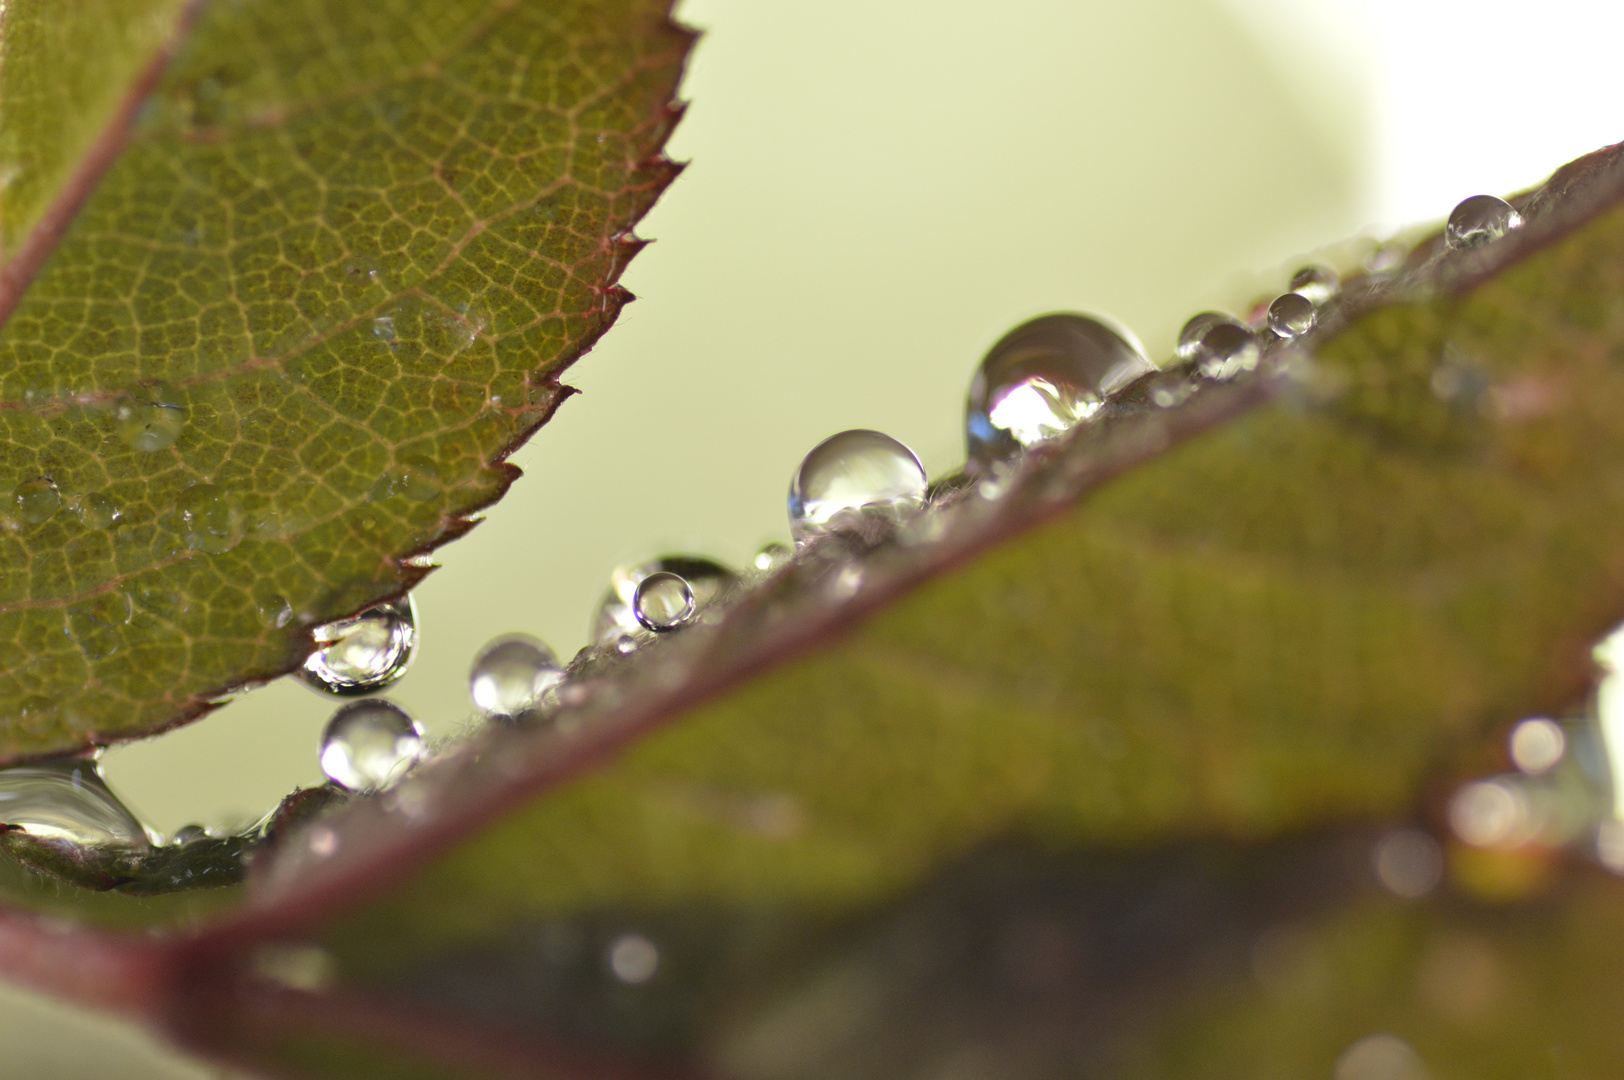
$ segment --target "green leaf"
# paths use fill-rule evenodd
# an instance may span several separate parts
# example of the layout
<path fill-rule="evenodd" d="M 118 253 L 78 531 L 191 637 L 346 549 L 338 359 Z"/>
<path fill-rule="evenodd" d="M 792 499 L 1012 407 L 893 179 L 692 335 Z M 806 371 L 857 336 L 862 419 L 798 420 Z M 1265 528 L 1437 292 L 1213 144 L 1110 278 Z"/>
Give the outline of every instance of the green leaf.
<path fill-rule="evenodd" d="M 426 572 L 413 560 L 471 527 L 470 513 L 498 499 L 517 473 L 502 460 L 570 393 L 556 379 L 610 324 L 628 295 L 613 283 L 640 244 L 627 232 L 677 170 L 658 152 L 678 113 L 670 102 L 689 40 L 656 2 L 581 3 L 468 0 L 204 4 L 179 20 L 176 5 L 79 5 L 57 20 L 58 4 L 8 3 L 0 169 L 30 161 L 0 204 L 0 229 L 12 258 L 0 292 L 0 480 L 0 639 L 9 644 L 0 676 L 0 760 L 47 755 L 160 730 L 204 713 L 222 693 L 289 671 L 310 650 L 310 628 L 405 591 Z"/>
<path fill-rule="evenodd" d="M 542 728 L 486 730 L 387 794 L 349 804 L 255 867 L 245 907 L 200 934 L 192 948 L 260 970 L 290 942 L 324 960 L 315 1002 L 283 1013 L 247 991 L 191 1036 L 200 1047 L 237 1044 L 318 1075 L 360 1075 L 387 1062 L 467 1076 L 556 1071 L 586 1054 L 605 1075 L 649 1060 L 733 1076 L 895 1075 L 923 1069 L 944 1046 L 965 1051 L 970 1075 L 1069 1076 L 1086 1061 L 1116 1061 L 1124 1075 L 1325 1075 L 1358 1038 L 1396 1031 L 1440 1074 L 1527 1075 L 1554 1044 L 1578 1073 L 1618 1071 L 1619 1045 L 1592 1032 L 1595 1003 L 1616 994 L 1620 887 L 1593 869 L 1552 870 L 1552 853 L 1451 850 L 1445 891 L 1416 906 L 1377 891 L 1363 820 L 1422 821 L 1444 781 L 1486 768 L 1488 738 L 1519 716 L 1571 706 L 1590 685 L 1592 643 L 1624 616 L 1617 538 L 1624 526 L 1624 151 L 1579 161 L 1520 203 L 1528 226 L 1488 249 L 1452 254 L 1430 239 L 1397 276 L 1355 280 L 1312 338 L 1270 352 L 1258 374 L 1163 410 L 1124 401 L 1100 423 L 1030 457 L 996 501 L 974 494 L 857 563 L 835 544 L 811 551 L 720 619 L 634 654 L 589 656 L 573 672 L 583 700 Z M 1007 934 L 1036 913 L 1027 974 L 1062 952 L 1045 918 L 1109 970 L 1099 985 L 1057 982 L 1022 1001 L 993 981 Z M 1315 994 L 1270 989 L 1269 934 L 1320 956 Z M 1483 858 L 1502 882 L 1523 882 L 1514 907 L 1485 899 Z M 1460 988 L 1492 968 L 1492 1009 Z M 1435 1025 L 1410 1018 L 1434 997 Z"/>

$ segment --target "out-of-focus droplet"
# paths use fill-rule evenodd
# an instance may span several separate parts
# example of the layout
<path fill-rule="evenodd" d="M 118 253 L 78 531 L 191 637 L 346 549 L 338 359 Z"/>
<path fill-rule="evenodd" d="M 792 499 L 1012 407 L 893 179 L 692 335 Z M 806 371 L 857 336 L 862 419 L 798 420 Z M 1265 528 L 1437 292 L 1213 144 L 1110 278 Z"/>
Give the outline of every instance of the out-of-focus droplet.
<path fill-rule="evenodd" d="M 279 593 L 268 591 L 255 593 L 254 601 L 257 616 L 262 626 L 271 629 L 279 629 L 288 625 L 292 617 L 292 607 L 287 598 Z"/>
<path fill-rule="evenodd" d="M 213 484 L 196 484 L 183 491 L 177 500 L 178 531 L 184 543 L 191 549 L 212 554 L 228 552 L 237 546 L 245 535 L 244 515 L 236 499 L 227 491 Z"/>
<path fill-rule="evenodd" d="M 1074 313 L 1041 316 L 1017 327 L 1000 339 L 985 356 L 972 379 L 965 410 L 969 460 L 977 467 L 1010 459 L 1039 442 L 1060 435 L 1096 413 L 1107 396 L 1153 368 L 1131 332 L 1100 318 Z"/>
<path fill-rule="evenodd" d="M 1516 786 L 1504 780 L 1497 779 L 1468 783 L 1456 791 L 1449 804 L 1449 820 L 1457 836 L 1466 843 L 1478 847 L 1509 846 L 1526 840 L 1530 835 L 1531 815 L 1527 798 Z"/>
<path fill-rule="evenodd" d="M 1389 240 L 1379 245 L 1364 262 L 1367 271 L 1375 275 L 1384 275 L 1396 270 L 1402 266 L 1409 253 L 1408 246 L 1397 240 Z"/>
<path fill-rule="evenodd" d="M 1451 212 L 1445 228 L 1445 239 L 1448 247 L 1459 250 L 1474 248 L 1493 242 L 1523 225 L 1523 218 L 1509 203 L 1492 195 L 1476 195 L 1463 200 Z"/>
<path fill-rule="evenodd" d="M 1312 329 L 1317 313 L 1312 302 L 1297 293 L 1285 293 L 1275 299 L 1270 305 L 1268 311 L 1268 326 L 1278 337 L 1289 339 L 1299 337 Z"/>
<path fill-rule="evenodd" d="M 320 761 L 323 772 L 337 785 L 353 791 L 364 791 L 385 788 L 405 774 L 423 756 L 425 743 L 422 730 L 402 708 L 384 699 L 371 699 L 352 703 L 337 710 L 325 728 L 321 740 Z"/>
<path fill-rule="evenodd" d="M 638 563 L 618 566 L 611 572 L 609 587 L 600 601 L 593 620 L 592 640 L 601 645 L 613 644 L 623 635 L 636 635 L 643 629 L 633 609 L 633 600 L 638 584 L 652 573 L 663 572 L 679 575 L 689 584 L 694 596 L 696 616 L 702 615 L 710 605 L 728 594 L 739 582 L 738 576 L 730 569 L 711 559 L 689 555 L 667 555 Z"/>
<path fill-rule="evenodd" d="M 44 523 L 56 513 L 62 504 L 61 495 L 55 483 L 48 477 L 41 476 L 24 481 L 17 485 L 13 493 L 13 504 L 18 516 L 26 523 L 35 525 Z"/>
<path fill-rule="evenodd" d="M 632 986 L 648 982 L 657 972 L 659 964 L 659 954 L 657 946 L 647 938 L 638 934 L 627 934 L 618 938 L 611 944 L 607 957 L 609 968 L 617 979 Z"/>
<path fill-rule="evenodd" d="M 1195 361 L 1197 372 L 1204 378 L 1216 381 L 1226 381 L 1257 368 L 1260 352 L 1256 336 L 1249 327 L 1237 320 L 1226 319 L 1209 327 L 1202 337 Z"/>
<path fill-rule="evenodd" d="M 403 598 L 375 606 L 352 618 L 325 625 L 312 631 L 319 648 L 306 660 L 301 673 L 306 682 L 317 689 L 333 694 L 350 695 L 369 693 L 394 683 L 405 673 L 413 656 L 416 640 L 416 614 L 410 595 Z"/>
<path fill-rule="evenodd" d="M 1340 279 L 1334 270 L 1320 264 L 1311 264 L 1296 271 L 1291 278 L 1288 286 L 1289 291 L 1304 297 L 1317 307 L 1336 295 L 1340 288 Z"/>
<path fill-rule="evenodd" d="M 1222 312 L 1212 311 L 1203 311 L 1189 318 L 1181 329 L 1178 338 L 1175 351 L 1179 359 L 1188 361 L 1197 359 L 1200 353 L 1203 339 L 1209 330 L 1222 323 L 1239 323 L 1232 317 Z"/>
<path fill-rule="evenodd" d="M 122 518 L 122 511 L 116 501 L 106 494 L 95 492 L 79 497 L 75 509 L 80 522 L 85 528 L 101 530 L 113 528 Z"/>
<path fill-rule="evenodd" d="M 511 634 L 494 639 L 483 647 L 477 655 L 470 671 L 470 695 L 476 707 L 487 716 L 511 718 L 519 716 L 535 708 L 545 692 L 562 681 L 564 672 L 552 650 L 540 640 L 526 634 Z"/>
<path fill-rule="evenodd" d="M 778 542 L 771 542 L 762 546 L 755 556 L 753 562 L 755 569 L 763 573 L 767 573 L 777 569 L 789 561 L 793 553 L 789 546 Z"/>
<path fill-rule="evenodd" d="M 631 634 L 621 634 L 615 639 L 614 646 L 617 652 L 623 655 L 628 655 L 636 650 L 638 642 L 635 636 Z"/>
<path fill-rule="evenodd" d="M 154 385 L 124 396 L 114 405 L 113 418 L 118 436 L 125 444 L 138 451 L 151 452 L 171 446 L 181 434 L 186 424 L 187 412 L 178 395 L 164 385 Z"/>
<path fill-rule="evenodd" d="M 908 447 L 883 433 L 865 429 L 844 431 L 817 444 L 801 463 L 790 483 L 788 504 L 791 532 L 798 544 L 829 533 L 850 533 L 875 541 L 924 506 L 928 481 L 923 466 Z"/>
<path fill-rule="evenodd" d="M 693 618 L 696 608 L 694 593 L 689 583 L 679 574 L 661 571 L 649 575 L 637 584 L 633 599 L 633 612 L 640 625 L 653 632 L 662 633 L 677 629 L 686 624 Z"/>
<path fill-rule="evenodd" d="M 1562 758 L 1566 748 L 1566 739 L 1562 726 L 1547 718 L 1532 718 L 1521 721 L 1514 727 L 1509 740 L 1509 748 L 1513 761 L 1522 772 L 1531 775 L 1544 773 L 1556 765 Z"/>
<path fill-rule="evenodd" d="M 113 843 L 145 847 L 151 841 L 142 825 L 106 784 L 95 761 L 80 758 L 55 760 L 0 769 L 0 822 L 21 827 L 32 835 L 63 838 L 80 844 Z"/>
<path fill-rule="evenodd" d="M 1367 1036 L 1350 1045 L 1336 1060 L 1333 1080 L 1427 1080 L 1428 1074 L 1418 1055 L 1407 1043 L 1393 1035 L 1382 1033 Z"/>
<path fill-rule="evenodd" d="M 1440 847 L 1432 837 L 1422 830 L 1406 828 L 1394 830 L 1384 835 L 1376 844 L 1373 860 L 1378 879 L 1393 894 L 1405 899 L 1417 899 L 1429 893 L 1440 881 L 1443 869 L 1443 859 Z"/>

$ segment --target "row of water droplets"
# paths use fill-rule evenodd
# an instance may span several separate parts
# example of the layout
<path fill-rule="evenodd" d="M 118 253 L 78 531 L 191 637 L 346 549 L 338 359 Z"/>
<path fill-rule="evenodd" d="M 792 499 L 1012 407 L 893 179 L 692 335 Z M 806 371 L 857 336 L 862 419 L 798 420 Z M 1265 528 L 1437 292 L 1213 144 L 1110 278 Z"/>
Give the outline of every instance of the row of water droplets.
<path fill-rule="evenodd" d="M 1172 409 L 1210 385 L 1226 383 L 1255 370 L 1269 346 L 1308 334 L 1341 284 L 1332 269 L 1312 264 L 1292 275 L 1287 291 L 1254 310 L 1249 321 L 1211 310 L 1190 318 L 1180 332 L 1174 363 L 1162 369 L 1151 363 L 1133 333 L 1107 319 L 1073 312 L 1040 316 L 1013 329 L 991 348 L 975 371 L 967 396 L 965 426 L 968 459 L 963 471 L 932 486 L 916 453 L 891 436 L 864 428 L 837 433 L 811 449 L 791 477 L 786 506 L 795 549 L 768 543 L 754 559 L 752 577 L 770 574 L 827 541 L 854 565 L 863 552 L 884 543 L 936 500 L 970 486 L 980 496 L 995 499 L 1009 489 L 1004 480 L 1027 451 L 1124 409 Z M 386 698 L 365 696 L 387 688 L 404 674 L 416 651 L 416 616 L 409 595 L 314 630 L 317 647 L 299 672 L 305 683 L 324 694 L 357 698 L 334 711 L 319 741 L 320 768 L 336 788 L 371 792 L 392 786 L 422 760 L 429 747 L 423 730 L 404 708 Z M 592 621 L 592 649 L 630 655 L 651 640 L 696 624 L 740 589 L 747 577 L 701 555 L 668 555 L 616 568 Z M 102 782 L 93 758 L 0 770 L 0 821 L 89 842 L 145 842 L 154 839 Z M 479 714 L 496 722 L 544 718 L 571 704 L 569 671 L 546 644 L 528 635 L 509 633 L 481 648 L 468 676 L 470 697 Z M 174 443 L 185 422 L 184 409 L 157 392 L 120 402 L 115 411 L 120 437 L 136 449 L 155 450 Z M 1491 196 L 1476 196 L 1455 207 L 1444 233 L 1450 249 L 1475 248 L 1503 236 L 1523 223 L 1514 208 Z M 61 497 L 47 476 L 20 484 L 13 497 L 17 515 L 44 521 L 61 506 Z M 203 549 L 213 532 L 206 490 L 191 510 Z M 839 577 L 860 584 L 861 570 Z"/>

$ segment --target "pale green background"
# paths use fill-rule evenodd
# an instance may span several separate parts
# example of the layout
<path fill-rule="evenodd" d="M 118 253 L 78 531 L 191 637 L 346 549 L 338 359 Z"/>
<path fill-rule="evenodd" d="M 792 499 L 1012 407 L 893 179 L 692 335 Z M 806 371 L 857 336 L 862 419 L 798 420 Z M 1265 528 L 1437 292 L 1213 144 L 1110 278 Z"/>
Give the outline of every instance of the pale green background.
<path fill-rule="evenodd" d="M 1122 319 L 1161 357 L 1185 316 L 1209 304 L 1240 305 L 1281 282 L 1301 254 L 1344 239 L 1443 215 L 1459 196 L 1527 185 L 1566 159 L 1610 140 L 1607 88 L 1588 86 L 1613 68 L 1576 59 L 1618 37 L 1530 32 L 1510 4 L 1483 0 L 1465 25 L 1449 0 L 1004 0 L 997 4 L 942 0 L 691 0 L 682 14 L 705 29 L 684 93 L 693 104 L 670 149 L 693 164 L 639 230 L 659 241 L 636 260 L 625 281 L 641 298 L 568 380 L 583 390 L 516 460 L 528 474 L 472 535 L 441 552 L 444 566 L 417 591 L 423 644 L 415 668 L 391 693 L 435 732 L 449 732 L 467 717 L 466 669 L 482 641 L 513 629 L 539 634 L 566 657 L 582 644 L 596 598 L 616 560 L 670 550 L 694 550 L 742 564 L 762 541 L 785 538 L 784 495 L 788 476 L 805 449 L 841 427 L 878 427 L 913 445 L 934 475 L 958 463 L 963 389 L 978 355 L 1008 326 L 1044 310 L 1085 307 Z M 108 754 L 110 779 L 157 828 L 258 816 L 294 785 L 319 782 L 314 742 L 333 704 L 288 681 L 256 691 L 195 726 Z M 0 1077 L 204 1077 L 127 1030 L 0 988 Z M 1605 20 L 1572 0 L 1546 4 Z"/>

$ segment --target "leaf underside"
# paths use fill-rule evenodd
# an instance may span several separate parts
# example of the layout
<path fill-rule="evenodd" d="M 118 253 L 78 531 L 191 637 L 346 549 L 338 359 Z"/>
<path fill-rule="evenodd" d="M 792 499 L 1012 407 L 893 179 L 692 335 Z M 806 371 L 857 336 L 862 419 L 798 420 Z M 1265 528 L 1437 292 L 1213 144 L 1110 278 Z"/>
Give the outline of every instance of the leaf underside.
<path fill-rule="evenodd" d="M 407 590 L 426 570 L 405 561 L 467 531 L 470 513 L 498 499 L 517 472 L 502 461 L 568 394 L 556 377 L 609 326 L 627 296 L 613 284 L 639 243 L 627 232 L 677 171 L 658 151 L 677 116 L 671 100 L 689 39 L 655 2 L 580 3 L 504 0 L 249 2 L 136 11 L 138 28 L 174 30 L 173 59 L 144 68 L 157 82 L 133 107 L 123 87 L 91 96 L 111 117 L 94 138 L 70 129 L 57 156 L 83 152 L 37 182 L 59 181 L 49 199 L 36 186 L 1 204 L 0 233 L 24 255 L 69 203 L 78 209 L 19 287 L 0 337 L 0 640 L 0 761 L 53 754 L 159 730 L 200 714 L 223 692 L 289 671 L 310 650 L 310 628 Z M 0 156 L 78 106 L 72 90 L 98 58 L 51 45 L 49 4 L 7 5 L 7 115 Z M 69 89 L 30 96 L 17 90 L 52 78 L 44 63 L 74 64 Z M 59 37 L 94 44 L 90 8 Z M 126 79 L 140 65 L 113 62 L 104 77 Z M 125 53 L 160 37 L 130 33 Z M 14 25 L 47 29 L 13 37 Z"/>
<path fill-rule="evenodd" d="M 1413 1052 L 1432 1076 L 1612 1075 L 1624 1049 L 1603 1011 L 1624 987 L 1624 885 L 1543 851 L 1479 852 L 1448 845 L 1445 885 L 1420 902 L 1378 888 L 1369 855 L 1385 823 L 1438 829 L 1436 794 L 1460 776 L 1497 767 L 1488 738 L 1522 715 L 1572 707 L 1591 683 L 1590 645 L 1624 616 L 1624 238 L 1624 165 L 1605 150 L 1519 201 L 1529 224 L 1486 250 L 1451 255 L 1429 240 L 1396 275 L 1354 281 L 1300 349 L 1275 349 L 1257 374 L 1164 412 L 1117 416 L 1033 455 L 997 502 L 963 498 L 942 533 L 872 552 L 856 591 L 813 551 L 707 626 L 580 672 L 589 699 L 553 726 L 486 730 L 385 794 L 330 813 L 255 864 L 235 907 L 187 926 L 188 912 L 151 909 L 147 920 L 171 925 L 167 942 L 81 933 L 151 976 L 144 1010 L 185 1043 L 233 1062 L 304 1076 L 1147 1077 L 1414 1076 Z M 102 899 L 101 922 L 139 920 L 134 898 Z M 0 922 L 0 947 L 35 932 L 16 916 Z M 1490 902 L 1482 880 L 1517 883 Z M 11 970 L 62 986 L 18 959 Z"/>

